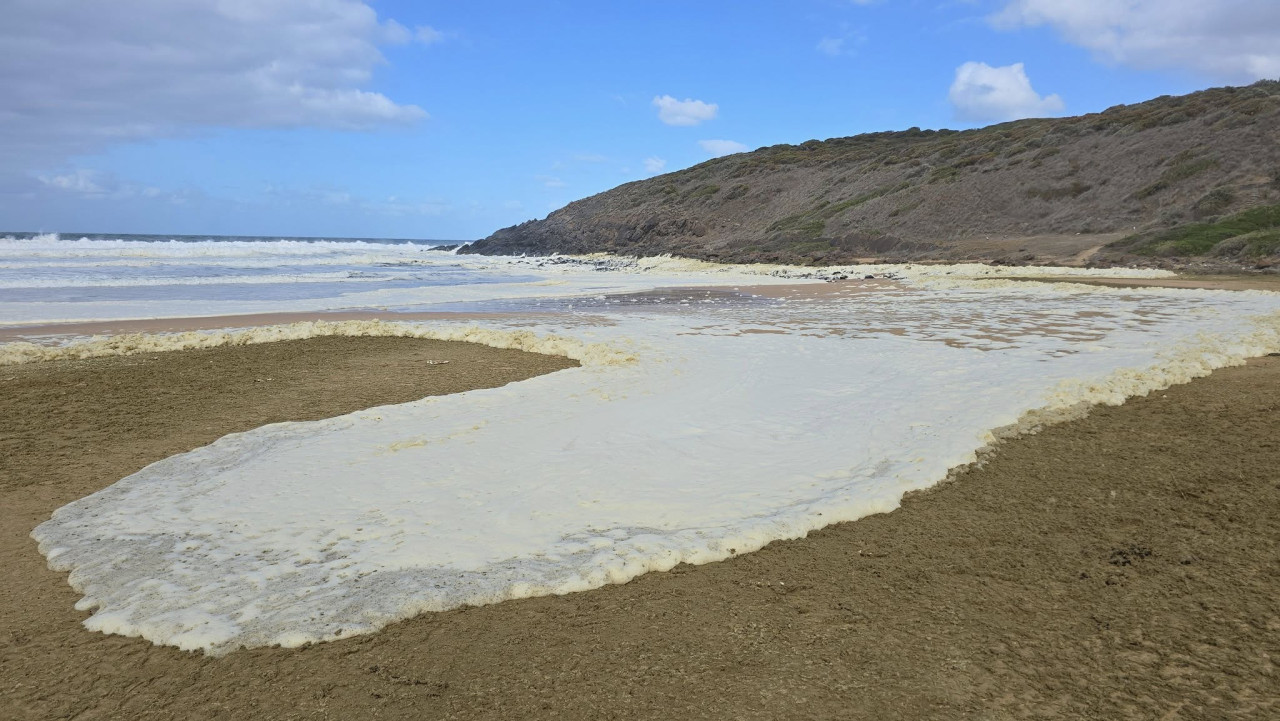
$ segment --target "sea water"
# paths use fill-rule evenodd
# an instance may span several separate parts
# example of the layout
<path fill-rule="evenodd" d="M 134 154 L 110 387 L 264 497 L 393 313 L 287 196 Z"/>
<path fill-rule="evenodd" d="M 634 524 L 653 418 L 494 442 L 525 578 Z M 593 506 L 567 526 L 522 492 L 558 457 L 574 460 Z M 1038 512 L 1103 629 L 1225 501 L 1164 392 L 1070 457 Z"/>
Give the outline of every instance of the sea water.
<path fill-rule="evenodd" d="M 0 361 L 249 342 L 330 333 L 452 338 L 567 355 L 583 365 L 503 387 L 380 407 L 322 421 L 268 425 L 162 461 L 60 510 L 33 532 L 52 568 L 69 572 L 89 628 L 217 654 L 243 647 L 325 641 L 371 631 L 415 614 L 527 596 L 581 591 L 686 563 L 714 562 L 834 523 L 896 508 L 904 492 L 931 486 L 988 444 L 1000 427 L 1031 426 L 1090 403 L 1115 403 L 1280 348 L 1280 295 L 1108 287 L 1007 281 L 1001 270 L 977 266 L 857 267 L 858 280 L 829 285 L 807 279 L 813 269 L 717 266 L 669 259 L 465 259 L 424 250 L 417 265 L 454 264 L 491 282 L 388 289 L 415 309 L 464 306 L 504 310 L 482 321 L 311 323 L 221 333 L 102 339 L 56 348 L 17 344 L 0 348 Z M 7 317 L 125 317 L 146 309 L 157 315 L 187 312 L 188 300 L 172 297 L 93 303 L 52 298 L 0 304 Z M 248 295 L 209 306 L 274 310 L 277 301 Z M 356 291 L 305 300 L 330 309 L 368 300 Z"/>
<path fill-rule="evenodd" d="M 605 261 L 564 266 L 537 259 L 492 258 L 456 255 L 451 251 L 434 249 L 445 241 L 342 239 L 287 239 L 187 236 L 126 236 L 35 234 L 0 234 L 0 327 L 76 321 L 141 319 L 160 317 L 203 317 L 264 312 L 319 312 L 337 310 L 422 310 L 455 307 L 462 303 L 608 294 L 653 288 L 661 274 L 600 273 L 619 264 Z M 686 282 L 705 285 L 721 282 L 717 274 L 701 274 L 707 277 L 689 277 Z M 628 263 L 625 267 L 653 270 L 652 264 Z"/>
<path fill-rule="evenodd" d="M 453 287 L 500 281 L 537 280 L 515 274 L 479 273 L 452 262 L 419 262 L 425 257 L 439 259 L 447 253 L 431 250 L 446 241 L 165 236 L 60 236 L 56 234 L 11 234 L 0 237 L 0 309 L 0 322 L 58 320 L 68 315 L 85 319 L 133 314 L 144 316 L 159 303 L 167 304 L 171 312 L 187 315 L 208 315 L 207 305 L 233 307 L 248 300 L 264 301 L 296 310 L 322 310 L 337 304 L 352 307 L 373 307 L 375 302 L 362 303 L 360 299 L 397 297 L 394 291 L 445 285 Z"/>

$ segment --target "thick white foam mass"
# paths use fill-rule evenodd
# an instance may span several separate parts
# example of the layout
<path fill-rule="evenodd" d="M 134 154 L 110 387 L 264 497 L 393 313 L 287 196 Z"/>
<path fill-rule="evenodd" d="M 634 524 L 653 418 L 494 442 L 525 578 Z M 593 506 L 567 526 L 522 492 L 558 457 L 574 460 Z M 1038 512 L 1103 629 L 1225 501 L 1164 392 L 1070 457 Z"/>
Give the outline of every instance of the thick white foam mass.
<path fill-rule="evenodd" d="M 277 424 L 222 438 L 209 446 L 159 462 L 63 509 L 33 532 L 52 568 L 69 571 L 91 629 L 219 654 L 244 646 L 295 645 L 365 633 L 418 613 L 534 595 L 586 590 L 678 564 L 716 561 L 827 525 L 894 509 L 904 492 L 933 485 L 992 439 L 992 432 L 1040 409 L 1037 418 L 1086 403 L 1115 403 L 1280 348 L 1280 295 L 1150 289 L 1128 290 L 956 280 L 981 273 L 954 268 L 892 269 L 905 280 L 741 304 L 688 297 L 661 307 L 591 307 L 608 321 L 587 326 L 569 314 L 414 328 L 428 337 L 481 337 L 584 358 L 583 366 L 506 386 L 378 408 L 318 422 Z M 702 268 L 647 270 L 629 266 L 639 285 L 707 274 L 738 278 L 743 271 Z M 183 347 L 207 341 L 189 335 L 123 343 Z M 329 332 L 338 328 L 315 325 L 259 331 L 267 336 Z M 208 343 L 248 341 L 249 336 L 209 336 Z M 108 341 L 94 341 L 80 350 L 109 353 Z"/>
<path fill-rule="evenodd" d="M 55 360 L 88 358 L 210 348 L 229 345 L 247 345 L 326 336 L 373 337 L 402 337 L 467 342 L 499 348 L 563 356 L 588 365 L 616 365 L 633 361 L 634 357 L 624 349 L 557 335 L 539 336 L 527 330 L 501 329 L 454 325 L 439 327 L 373 320 L 331 322 L 315 321 L 223 331 L 196 331 L 161 334 L 134 333 L 100 337 L 58 345 L 44 345 L 26 342 L 0 344 L 0 366 Z"/>

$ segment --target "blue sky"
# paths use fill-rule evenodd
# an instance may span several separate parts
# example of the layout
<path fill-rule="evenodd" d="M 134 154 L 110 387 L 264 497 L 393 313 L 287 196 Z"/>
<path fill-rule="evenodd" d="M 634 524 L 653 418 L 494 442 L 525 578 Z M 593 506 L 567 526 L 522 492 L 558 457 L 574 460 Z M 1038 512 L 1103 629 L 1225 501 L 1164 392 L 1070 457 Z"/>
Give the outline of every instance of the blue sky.
<path fill-rule="evenodd" d="M 12 0 L 0 38 L 7 51 L 0 55 L 0 229 L 90 232 L 339 236 L 471 239 L 551 211 L 574 199 L 740 149 L 914 126 L 964 128 L 1020 117 L 1086 113 L 1162 95 L 1280 76 L 1280 3 L 1268 0 L 797 0 L 790 2 L 362 2 L 355 0 L 123 0 L 117 2 Z"/>

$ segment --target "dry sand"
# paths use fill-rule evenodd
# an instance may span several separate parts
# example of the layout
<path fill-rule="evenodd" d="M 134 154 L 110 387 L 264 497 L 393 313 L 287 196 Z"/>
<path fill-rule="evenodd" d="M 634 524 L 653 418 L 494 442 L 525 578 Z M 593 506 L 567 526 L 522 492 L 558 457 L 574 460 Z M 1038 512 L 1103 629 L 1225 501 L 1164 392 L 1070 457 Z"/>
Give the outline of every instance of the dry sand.
<path fill-rule="evenodd" d="M 86 632 L 64 574 L 49 572 L 27 533 L 53 510 L 160 458 L 269 421 L 323 417 L 357 408 L 508 381 L 565 366 L 560 359 L 455 344 L 387 338 L 342 338 L 0 368 L 0 717 L 102 719 L 758 718 L 945 719 L 1098 718 L 1193 719 L 1280 718 L 1280 358 L 1266 358 L 1004 444 L 986 463 L 931 491 L 909 495 L 900 511 L 838 526 L 717 564 L 647 575 L 623 586 L 417 617 L 372 635 L 295 650 L 257 649 L 212 659 L 141 641 Z"/>

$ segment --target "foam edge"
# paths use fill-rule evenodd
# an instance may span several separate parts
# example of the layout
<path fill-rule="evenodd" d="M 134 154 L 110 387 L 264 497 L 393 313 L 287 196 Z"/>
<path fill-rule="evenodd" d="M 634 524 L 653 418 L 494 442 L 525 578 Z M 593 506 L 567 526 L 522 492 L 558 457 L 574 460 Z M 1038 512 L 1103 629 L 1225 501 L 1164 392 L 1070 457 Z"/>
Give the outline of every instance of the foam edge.
<path fill-rule="evenodd" d="M 941 485 L 953 482 L 969 471 L 983 467 L 1005 442 L 1038 433 L 1048 427 L 1085 418 L 1099 405 L 1118 406 L 1135 397 L 1141 397 L 1204 377 L 1221 368 L 1245 365 L 1248 360 L 1280 353 L 1280 312 L 1254 318 L 1255 332 L 1238 342 L 1223 344 L 1203 334 L 1200 346 L 1165 355 L 1162 364 L 1141 370 L 1120 369 L 1100 381 L 1086 383 L 1076 380 L 1062 382 L 1051 394 L 1047 405 L 1027 411 L 1013 423 L 987 431 L 986 443 L 975 451 L 973 460 L 950 468 L 936 485 L 907 492 L 904 496 L 928 492 Z"/>
<path fill-rule="evenodd" d="M 45 346 L 28 342 L 16 342 L 0 345 L 0 366 L 59 360 L 69 360 L 246 345 L 329 336 L 366 337 L 398 337 L 475 343 L 501 349 L 512 349 L 570 358 L 586 366 L 611 366 L 627 364 L 637 360 L 634 354 L 617 346 L 603 343 L 589 343 L 559 335 L 540 335 L 528 330 L 500 330 L 475 326 L 434 326 L 377 320 L 349 320 L 345 321 L 312 321 L 230 330 L 181 332 L 177 333 L 134 333 L 109 336 L 100 336 L 59 346 Z"/>

